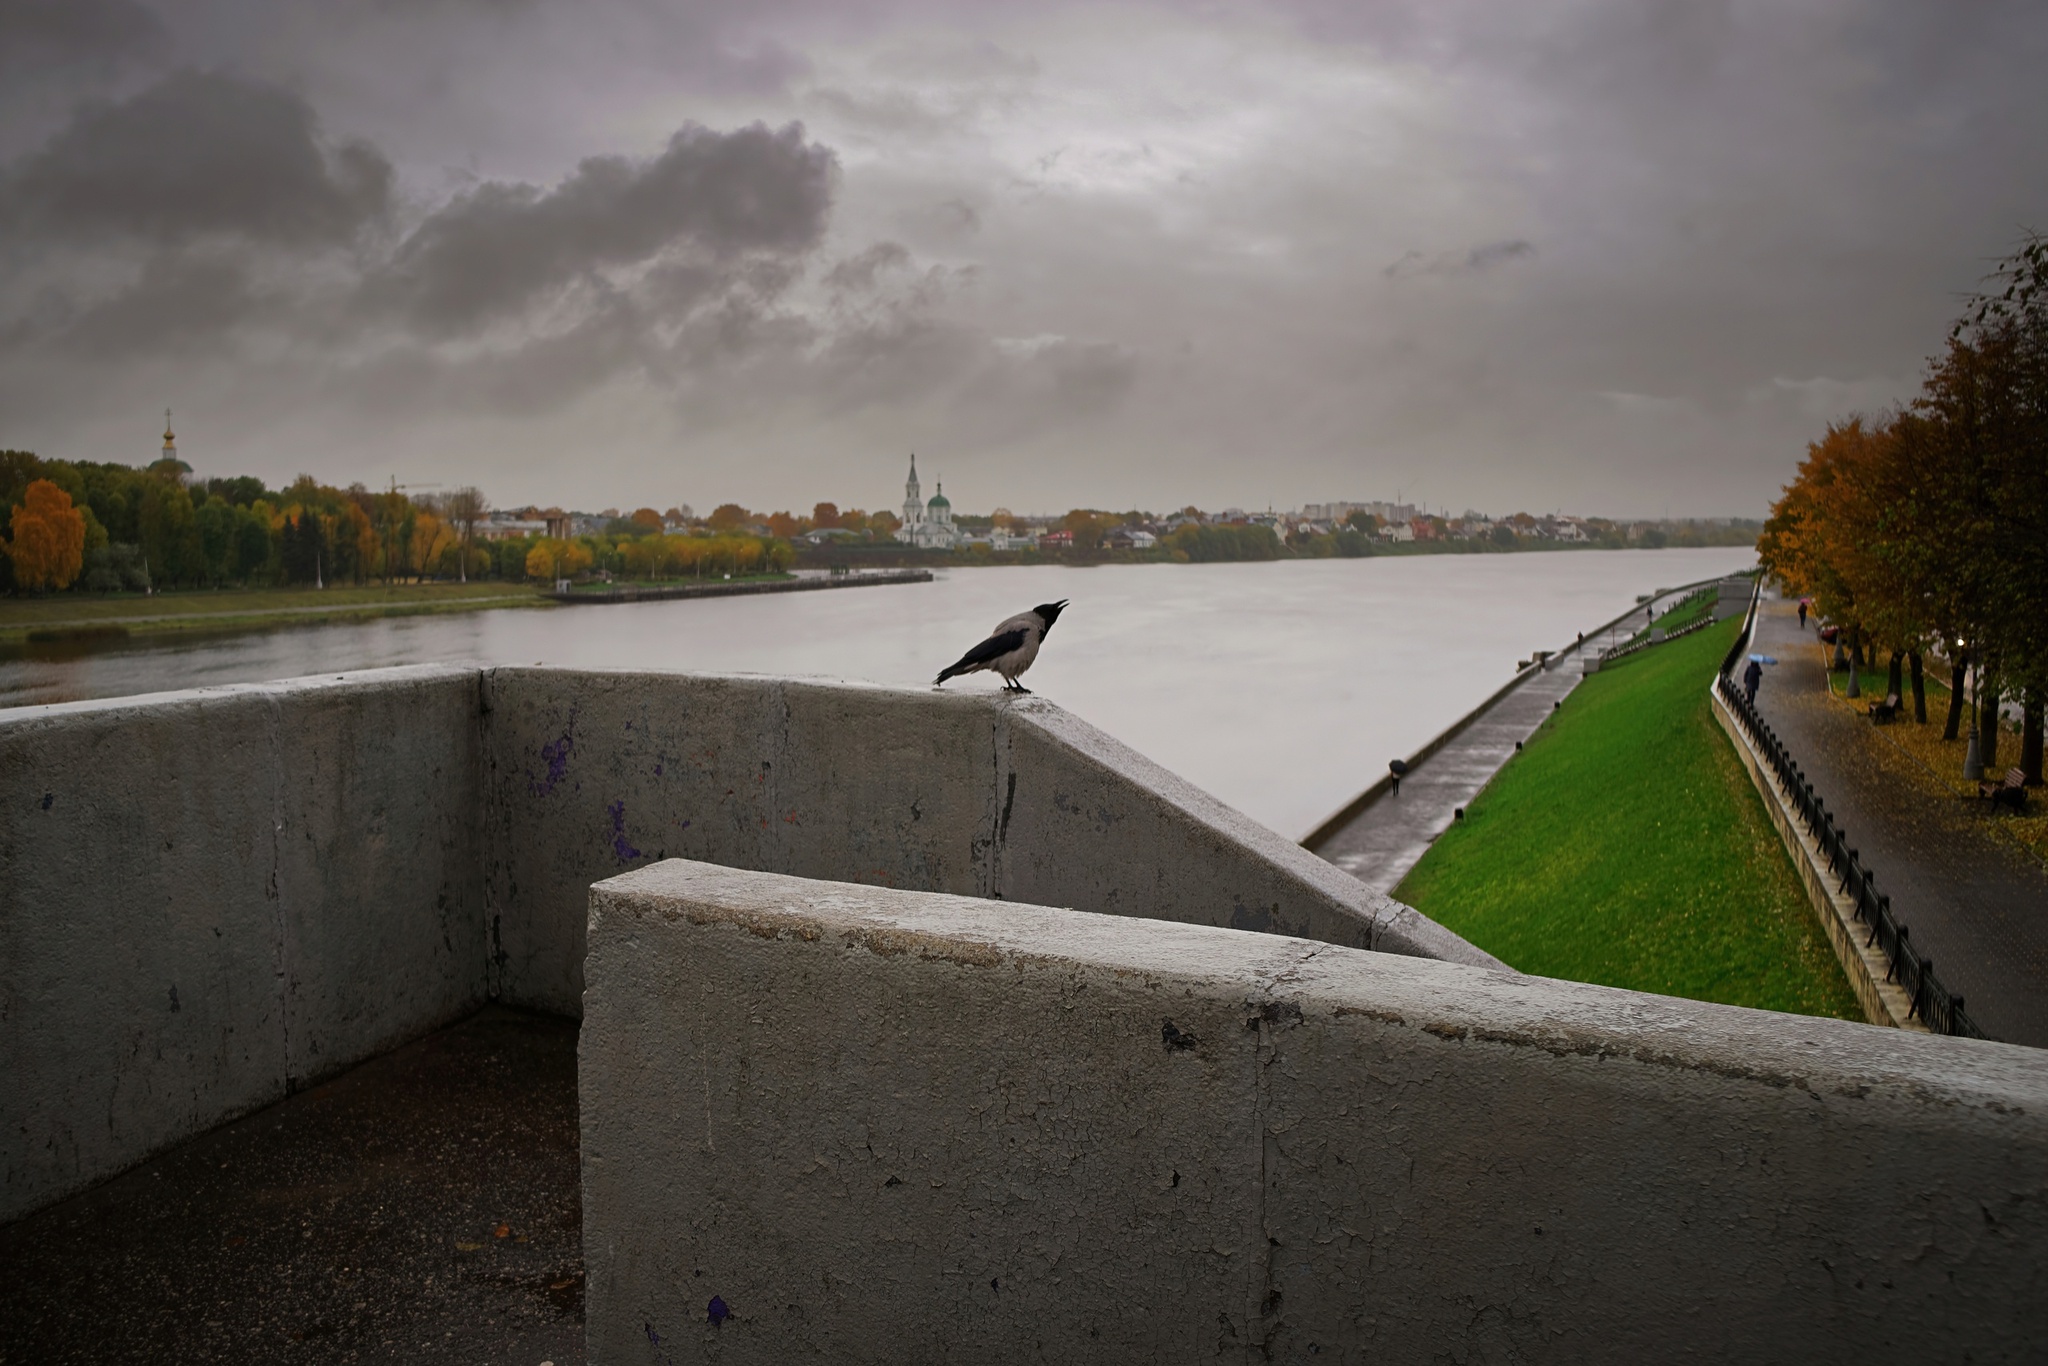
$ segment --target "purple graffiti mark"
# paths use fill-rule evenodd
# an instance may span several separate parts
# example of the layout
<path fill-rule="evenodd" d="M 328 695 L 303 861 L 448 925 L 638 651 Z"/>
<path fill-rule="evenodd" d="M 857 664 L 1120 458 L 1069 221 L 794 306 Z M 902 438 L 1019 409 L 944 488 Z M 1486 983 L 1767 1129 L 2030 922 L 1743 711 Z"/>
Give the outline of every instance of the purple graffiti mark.
<path fill-rule="evenodd" d="M 569 760 L 574 748 L 573 731 L 576 720 L 576 710 L 572 708 L 561 735 L 543 746 L 540 752 L 541 759 L 546 768 L 545 779 L 535 778 L 529 769 L 529 789 L 532 796 L 545 796 L 550 794 L 566 775 Z"/>
<path fill-rule="evenodd" d="M 621 799 L 608 805 L 606 809 L 612 820 L 613 834 L 612 849 L 619 861 L 623 863 L 641 856 L 641 851 L 630 844 L 625 832 L 625 802 Z"/>
<path fill-rule="evenodd" d="M 731 1312 L 725 1301 L 720 1296 L 714 1295 L 711 1299 L 708 1306 L 708 1321 L 715 1326 L 719 1326 L 730 1316 Z"/>

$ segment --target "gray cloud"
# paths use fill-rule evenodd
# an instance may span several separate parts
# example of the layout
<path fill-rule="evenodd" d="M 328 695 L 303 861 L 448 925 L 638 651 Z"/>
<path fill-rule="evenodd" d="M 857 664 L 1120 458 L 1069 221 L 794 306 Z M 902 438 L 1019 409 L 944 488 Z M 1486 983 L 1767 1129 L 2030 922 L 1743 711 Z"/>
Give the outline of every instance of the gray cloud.
<path fill-rule="evenodd" d="M 126 100 L 89 102 L 44 148 L 13 165 L 0 180 L 0 227 L 9 237 L 42 236 L 64 240 L 132 238 L 167 244 L 218 234 L 296 245 L 343 243 L 388 207 L 394 172 L 382 155 L 364 142 L 327 143 L 312 108 L 301 98 L 275 85 L 221 74 L 180 71 Z"/>
<path fill-rule="evenodd" d="M 1381 271 L 1386 278 L 1409 279 L 1421 276 L 1460 276 L 1482 274 L 1502 264 L 1535 256 L 1536 247 L 1522 238 L 1485 243 L 1462 252 L 1427 254 L 1412 249 Z"/>
<path fill-rule="evenodd" d="M 45 80 L 71 73 L 103 76 L 124 62 L 154 56 L 166 48 L 169 34 L 154 12 L 133 0 L 9 0 L 0 6 L 0 71 L 12 76 L 32 75 Z"/>
<path fill-rule="evenodd" d="M 69 352 L 103 363 L 127 361 L 190 345 L 214 346 L 265 311 L 267 302 L 240 263 L 221 254 L 162 253 L 147 260 L 132 286 L 84 307 L 73 309 L 60 325 L 50 328 L 50 339 Z"/>
<path fill-rule="evenodd" d="M 1747 6 L 1686 0 L 1262 0 L 1257 6 L 1013 6 L 880 0 L 591 0 L 572 9 L 514 0 L 180 0 L 171 55 L 284 99 L 295 150 L 260 180 L 312 186 L 310 224 L 188 193 L 233 177 L 208 154 L 165 194 L 129 195 L 108 175 L 43 178 L 30 217 L 0 205 L 0 443 L 127 459 L 167 401 L 216 433 L 204 459 L 286 477 L 300 468 L 375 481 L 401 460 L 409 477 L 482 482 L 499 500 L 624 502 L 659 484 L 694 503 L 887 502 L 899 450 L 933 451 L 962 506 L 1284 501 L 1407 491 L 1447 502 L 1715 513 L 1761 508 L 1827 410 L 1903 394 L 1959 299 L 2022 222 L 2048 222 L 2048 14 L 2033 0 L 1938 7 L 1893 0 Z M 73 68 L 36 95 L 33 71 L 0 86 L 0 176 L 92 141 L 65 120 L 88 80 L 117 112 L 141 98 L 119 28 L 97 20 L 64 40 Z M 390 179 L 379 209 L 334 187 L 363 184 L 321 125 L 372 138 Z M 731 130 L 679 151 L 662 145 L 685 122 Z M 763 130 L 802 117 L 808 131 L 777 152 Z M 879 491 L 844 473 L 882 451 Z"/>
<path fill-rule="evenodd" d="M 854 255 L 837 261 L 824 276 L 825 285 L 836 292 L 865 292 L 874 289 L 878 277 L 887 271 L 903 269 L 910 264 L 910 254 L 901 244 L 886 241 L 877 243 Z"/>
<path fill-rule="evenodd" d="M 430 334 L 456 333 L 513 313 L 600 270 L 636 267 L 672 250 L 690 250 L 722 263 L 754 253 L 798 257 L 816 246 L 825 230 L 838 169 L 832 151 L 808 140 L 797 123 L 775 130 L 758 124 L 726 134 L 691 125 L 677 132 L 660 155 L 642 163 L 615 156 L 588 158 L 554 190 L 492 181 L 465 193 L 421 222 L 370 286 L 370 294 Z"/>

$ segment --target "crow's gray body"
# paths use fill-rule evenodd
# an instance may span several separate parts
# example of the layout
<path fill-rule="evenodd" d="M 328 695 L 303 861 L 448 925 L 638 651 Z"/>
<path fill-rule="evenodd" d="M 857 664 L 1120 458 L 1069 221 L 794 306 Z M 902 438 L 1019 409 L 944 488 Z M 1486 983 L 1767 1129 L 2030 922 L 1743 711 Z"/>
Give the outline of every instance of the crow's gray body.
<path fill-rule="evenodd" d="M 974 672 L 991 671 L 1002 676 L 1007 691 L 1028 692 L 1016 681 L 1034 662 L 1045 637 L 1068 602 L 1044 604 L 999 623 L 990 636 L 937 676 L 935 686 L 941 685 L 950 678 Z"/>

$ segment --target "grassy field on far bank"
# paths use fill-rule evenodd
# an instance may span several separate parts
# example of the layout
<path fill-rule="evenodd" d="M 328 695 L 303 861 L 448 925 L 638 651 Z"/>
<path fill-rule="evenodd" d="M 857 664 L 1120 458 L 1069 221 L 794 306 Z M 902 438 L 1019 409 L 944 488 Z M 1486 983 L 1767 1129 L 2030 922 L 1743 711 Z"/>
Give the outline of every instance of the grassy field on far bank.
<path fill-rule="evenodd" d="M 1757 794 L 1710 710 L 1706 687 L 1741 623 L 1735 619 L 1616 662 L 1584 681 L 1397 888 L 1394 895 L 1524 972 L 1709 1001 L 1852 1019 L 1862 1015 Z"/>
<path fill-rule="evenodd" d="M 0 599 L 0 643 L 17 644 L 36 639 L 89 638 L 99 634 L 140 636 L 189 631 L 233 630 L 381 616 L 550 605 L 539 589 L 516 583 L 479 582 L 293 588 L 233 589 L 91 595 L 72 593 Z"/>

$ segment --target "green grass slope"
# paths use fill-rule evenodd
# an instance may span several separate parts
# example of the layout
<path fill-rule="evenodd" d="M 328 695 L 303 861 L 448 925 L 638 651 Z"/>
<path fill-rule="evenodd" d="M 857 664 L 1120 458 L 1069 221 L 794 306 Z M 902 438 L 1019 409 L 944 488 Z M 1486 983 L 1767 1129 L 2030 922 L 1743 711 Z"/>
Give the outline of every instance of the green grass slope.
<path fill-rule="evenodd" d="M 1759 798 L 1710 709 L 1706 687 L 1740 625 L 1733 620 L 1628 658 L 1585 680 L 1396 889 L 1394 895 L 1524 972 L 1703 1000 L 1850 1019 L 1862 1016 Z"/>

